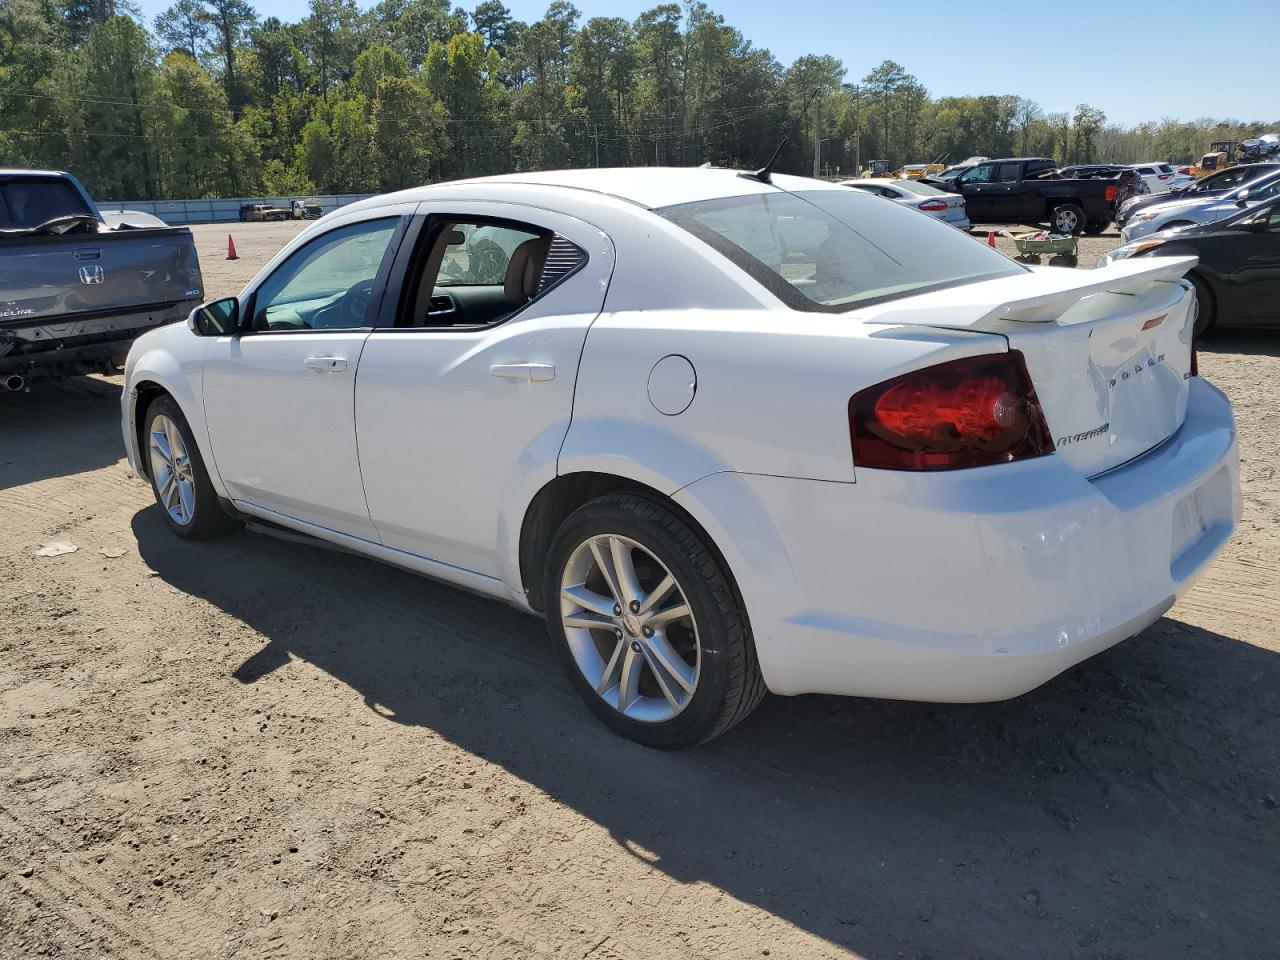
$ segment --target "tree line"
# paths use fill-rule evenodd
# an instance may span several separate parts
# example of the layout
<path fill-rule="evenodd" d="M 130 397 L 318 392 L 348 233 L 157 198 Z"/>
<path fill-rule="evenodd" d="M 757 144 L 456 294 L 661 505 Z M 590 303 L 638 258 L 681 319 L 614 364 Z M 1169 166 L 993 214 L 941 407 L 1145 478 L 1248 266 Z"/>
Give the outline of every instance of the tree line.
<path fill-rule="evenodd" d="M 860 78 L 835 56 L 805 55 L 786 67 L 699 0 L 660 4 L 631 20 L 615 17 L 584 18 L 568 0 L 556 0 L 536 23 L 516 21 L 500 0 L 485 0 L 469 12 L 444 0 L 382 0 L 365 12 L 352 0 L 309 0 L 308 15 L 296 23 L 258 16 L 249 0 L 177 0 L 147 28 L 127 0 L 5 0 L 0 6 L 0 165 L 68 168 L 103 200 L 384 191 L 443 179 L 564 166 L 675 165 L 759 166 L 767 159 L 815 90 L 814 102 L 778 161 L 778 170 L 847 176 L 876 159 L 890 164 L 957 161 L 976 154 L 1053 156 L 1061 163 L 1195 160 L 1217 139 L 1243 139 L 1280 126 L 1276 123 L 1168 119 L 1126 127 L 1108 123 L 1103 111 L 1083 103 L 1070 112 L 1045 112 L 1034 101 L 1015 95 L 933 97 L 902 65 L 886 60 Z"/>

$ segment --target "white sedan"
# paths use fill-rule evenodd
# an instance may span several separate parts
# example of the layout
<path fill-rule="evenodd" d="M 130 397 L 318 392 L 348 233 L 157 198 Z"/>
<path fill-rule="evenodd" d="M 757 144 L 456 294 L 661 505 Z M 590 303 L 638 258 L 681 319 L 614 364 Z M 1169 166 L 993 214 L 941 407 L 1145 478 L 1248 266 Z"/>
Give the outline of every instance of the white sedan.
<path fill-rule="evenodd" d="M 1229 401 L 1194 372 L 1192 258 L 1130 259 L 1096 271 L 1032 270 L 925 216 L 832 183 L 721 170 L 655 168 L 536 173 L 442 184 L 356 202 L 306 228 L 240 293 L 139 338 L 129 357 L 121 405 L 129 464 L 151 484 L 166 524 L 177 536 L 199 540 L 254 517 L 542 614 L 574 684 L 593 711 L 617 732 L 654 747 L 677 748 L 721 734 L 748 714 L 766 691 L 978 702 L 1016 696 L 1152 624 L 1188 589 L 1230 537 L 1240 513 L 1236 435 Z"/>
<path fill-rule="evenodd" d="M 877 178 L 841 180 L 843 185 L 892 200 L 927 214 L 961 230 L 969 230 L 971 225 L 967 215 L 964 196 L 943 191 L 931 185 L 908 179 Z"/>

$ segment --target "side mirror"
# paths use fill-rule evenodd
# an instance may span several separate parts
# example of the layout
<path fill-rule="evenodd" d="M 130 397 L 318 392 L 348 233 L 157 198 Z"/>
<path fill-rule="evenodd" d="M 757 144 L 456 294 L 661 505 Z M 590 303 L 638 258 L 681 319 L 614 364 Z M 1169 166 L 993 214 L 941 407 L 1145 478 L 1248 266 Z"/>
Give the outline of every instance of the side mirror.
<path fill-rule="evenodd" d="M 197 336 L 222 336 L 234 334 L 238 326 L 239 304 L 237 298 L 232 297 L 201 305 L 192 310 L 187 319 L 188 328 Z"/>
<path fill-rule="evenodd" d="M 1242 207 L 1246 206 L 1251 192 L 1247 189 L 1241 192 L 1237 197 L 1235 206 Z"/>

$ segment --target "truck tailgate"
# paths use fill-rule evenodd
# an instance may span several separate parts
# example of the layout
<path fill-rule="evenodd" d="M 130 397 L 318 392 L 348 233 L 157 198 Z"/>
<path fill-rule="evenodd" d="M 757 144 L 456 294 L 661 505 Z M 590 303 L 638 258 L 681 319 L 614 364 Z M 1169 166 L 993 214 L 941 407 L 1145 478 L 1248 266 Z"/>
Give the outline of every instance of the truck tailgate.
<path fill-rule="evenodd" d="M 94 234 L 0 239 L 0 326 L 13 327 L 128 312 L 202 297 L 202 279 L 191 233 L 184 228 L 105 231 Z"/>

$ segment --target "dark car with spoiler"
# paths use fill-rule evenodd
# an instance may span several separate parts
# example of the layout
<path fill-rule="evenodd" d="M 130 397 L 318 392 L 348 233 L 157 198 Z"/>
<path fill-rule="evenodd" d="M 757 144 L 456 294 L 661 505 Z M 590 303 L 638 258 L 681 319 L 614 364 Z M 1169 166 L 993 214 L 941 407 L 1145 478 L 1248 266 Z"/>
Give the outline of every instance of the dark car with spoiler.
<path fill-rule="evenodd" d="M 150 215 L 130 212 L 102 213 L 76 178 L 65 172 L 0 169 L 0 387 L 19 391 L 35 380 L 95 372 L 117 372 L 135 338 L 150 328 L 183 319 L 203 298 L 203 280 L 191 232 L 186 227 L 170 227 Z"/>

